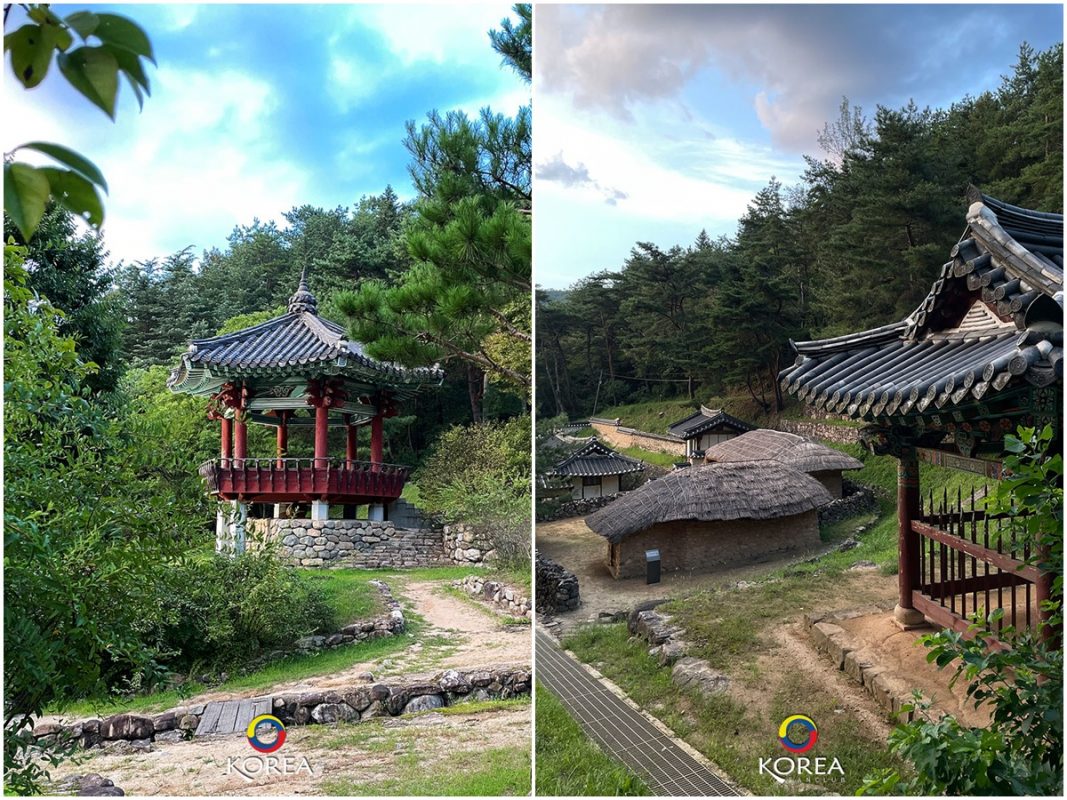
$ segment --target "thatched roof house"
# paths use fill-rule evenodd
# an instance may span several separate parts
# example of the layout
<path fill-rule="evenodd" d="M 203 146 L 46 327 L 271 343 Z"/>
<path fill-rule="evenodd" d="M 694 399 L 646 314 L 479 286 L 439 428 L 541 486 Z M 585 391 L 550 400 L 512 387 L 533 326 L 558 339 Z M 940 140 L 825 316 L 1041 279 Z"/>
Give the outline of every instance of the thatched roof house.
<path fill-rule="evenodd" d="M 620 475 L 642 471 L 645 465 L 639 460 L 619 453 L 604 445 L 594 437 L 588 443 L 555 466 L 547 475 L 571 480 L 572 494 L 573 499 L 586 499 L 612 495 L 620 492 Z"/>
<path fill-rule="evenodd" d="M 841 471 L 861 469 L 864 463 L 841 451 L 795 434 L 769 429 L 759 429 L 741 435 L 710 448 L 704 454 L 705 463 L 719 463 L 772 460 L 806 473 L 818 479 L 836 499 L 842 496 Z"/>
<path fill-rule="evenodd" d="M 771 554 L 819 543 L 817 509 L 832 499 L 822 484 L 811 476 L 773 460 L 704 465 L 676 471 L 636 489 L 586 518 L 586 525 L 609 541 L 608 567 L 616 578 L 644 575 L 646 549 L 660 550 L 662 570 L 697 570 L 763 560 Z"/>
<path fill-rule="evenodd" d="M 702 405 L 699 410 L 685 418 L 669 425 L 667 433 L 686 442 L 685 456 L 690 459 L 701 457 L 706 448 L 728 440 L 745 432 L 753 430 L 755 426 L 731 415 L 720 409 L 710 409 Z"/>

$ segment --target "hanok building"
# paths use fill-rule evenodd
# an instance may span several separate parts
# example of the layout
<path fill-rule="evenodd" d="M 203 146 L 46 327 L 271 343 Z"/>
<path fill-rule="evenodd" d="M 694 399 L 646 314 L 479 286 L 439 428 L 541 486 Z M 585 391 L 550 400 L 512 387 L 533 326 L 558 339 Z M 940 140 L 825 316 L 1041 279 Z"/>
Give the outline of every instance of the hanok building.
<path fill-rule="evenodd" d="M 835 499 L 843 496 L 842 471 L 862 469 L 863 465 L 861 461 L 843 452 L 795 434 L 769 429 L 757 429 L 730 439 L 707 449 L 704 454 L 705 463 L 773 460 L 810 475 L 820 481 Z"/>
<path fill-rule="evenodd" d="M 274 504 L 275 517 L 285 513 L 290 504 L 309 504 L 312 520 L 327 520 L 332 504 L 345 507 L 345 516 L 354 516 L 358 506 L 368 505 L 368 519 L 387 520 L 389 504 L 399 499 L 409 473 L 409 467 L 383 462 L 383 419 L 397 414 L 397 405 L 427 385 L 441 382 L 438 369 L 404 369 L 369 358 L 359 343 L 349 340 L 343 327 L 318 316 L 317 303 L 302 274 L 297 292 L 289 300 L 286 314 L 234 333 L 193 341 L 168 379 L 170 390 L 209 398 L 208 417 L 219 421 L 221 430 L 220 458 L 205 463 L 200 470 L 212 495 L 233 505 L 228 519 L 220 508 L 217 524 L 217 549 L 244 551 L 244 524 L 249 504 Z M 276 453 L 271 457 L 250 457 L 246 449 L 249 423 L 276 427 Z M 289 432 L 295 429 L 313 432 L 313 458 L 288 458 Z M 331 456 L 328 451 L 329 428 L 345 430 L 345 456 Z M 357 433 L 360 426 L 370 426 L 370 457 L 360 460 L 357 450 Z"/>
<path fill-rule="evenodd" d="M 571 495 L 573 499 L 587 499 L 605 497 L 617 494 L 620 490 L 621 475 L 639 472 L 645 468 L 641 461 L 621 454 L 602 444 L 594 436 L 590 441 L 570 456 L 557 464 L 547 475 L 561 478 L 571 481 Z"/>
<path fill-rule="evenodd" d="M 775 556 L 814 547 L 820 543 L 817 509 L 833 499 L 816 478 L 772 460 L 701 465 L 671 472 L 628 493 L 585 518 L 586 525 L 608 541 L 607 568 L 615 578 L 639 577 L 646 572 L 646 550 L 659 550 L 661 570 L 699 572 L 762 561 Z"/>
<path fill-rule="evenodd" d="M 706 449 L 749 431 L 755 430 L 755 426 L 730 415 L 723 410 L 711 409 L 701 406 L 699 410 L 685 418 L 668 426 L 669 434 L 685 441 L 685 457 L 690 460 L 701 459 Z"/>
<path fill-rule="evenodd" d="M 1063 216 L 1019 208 L 978 193 L 972 186 L 966 228 L 924 301 L 905 320 L 869 330 L 824 340 L 794 343 L 797 361 L 779 375 L 782 387 L 818 409 L 869 423 L 863 434 L 874 450 L 898 457 L 899 593 L 895 617 L 903 627 L 929 621 L 966 632 L 970 614 L 999 607 L 1006 612 L 1001 624 L 1032 625 L 1051 578 L 1025 562 L 1029 552 L 1016 544 L 1011 519 L 989 514 L 960 498 L 921 501 L 917 460 L 921 459 L 999 478 L 1005 435 L 1020 426 L 1055 426 L 1057 452 L 1062 446 L 1063 295 Z"/>

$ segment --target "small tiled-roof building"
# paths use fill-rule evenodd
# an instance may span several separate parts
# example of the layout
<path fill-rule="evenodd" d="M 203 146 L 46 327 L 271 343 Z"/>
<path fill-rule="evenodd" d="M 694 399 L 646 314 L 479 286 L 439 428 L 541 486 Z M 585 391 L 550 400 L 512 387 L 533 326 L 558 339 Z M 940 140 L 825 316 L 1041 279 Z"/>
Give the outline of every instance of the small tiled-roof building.
<path fill-rule="evenodd" d="M 820 482 L 803 472 L 772 460 L 705 464 L 675 471 L 639 487 L 585 518 L 588 528 L 608 540 L 607 567 L 615 579 L 645 575 L 645 551 L 658 549 L 663 571 L 704 571 L 765 560 L 776 555 L 819 545 L 818 508 L 833 499 Z"/>
<path fill-rule="evenodd" d="M 641 471 L 645 468 L 641 461 L 621 454 L 602 444 L 594 436 L 590 441 L 570 456 L 557 464 L 547 475 L 568 479 L 572 482 L 572 499 L 587 499 L 613 495 L 620 491 L 620 476 Z"/>
<path fill-rule="evenodd" d="M 707 448 L 728 440 L 748 431 L 754 430 L 755 426 L 731 415 L 720 409 L 711 409 L 701 406 L 699 410 L 683 419 L 668 426 L 668 434 L 684 440 L 686 447 L 685 455 L 687 459 L 700 459 Z"/>
<path fill-rule="evenodd" d="M 704 456 L 705 463 L 773 460 L 808 474 L 820 481 L 834 498 L 842 497 L 842 471 L 860 469 L 864 466 L 861 461 L 843 452 L 795 434 L 769 429 L 757 429 L 733 438 L 706 450 Z"/>

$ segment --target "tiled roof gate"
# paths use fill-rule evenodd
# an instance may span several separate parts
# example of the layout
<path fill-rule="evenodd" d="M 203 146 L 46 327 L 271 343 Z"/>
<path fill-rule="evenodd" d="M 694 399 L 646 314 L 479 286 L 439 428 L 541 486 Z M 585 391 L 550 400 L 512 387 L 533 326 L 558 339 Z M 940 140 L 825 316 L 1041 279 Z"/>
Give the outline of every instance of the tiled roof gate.
<path fill-rule="evenodd" d="M 782 387 L 816 409 L 864 421 L 863 440 L 874 450 L 900 458 L 898 504 L 900 548 L 899 595 L 896 618 L 903 625 L 918 624 L 925 618 L 966 632 L 968 615 L 992 602 L 1031 625 L 1031 612 L 1049 592 L 1050 576 L 1024 567 L 1026 551 L 997 543 L 996 529 L 1011 523 L 964 504 L 963 498 L 941 498 L 940 509 L 920 504 L 917 456 L 997 476 L 1005 435 L 1020 425 L 1041 427 L 1051 423 L 1056 433 L 1055 450 L 1062 448 L 1063 305 L 1063 215 L 1023 209 L 986 196 L 971 186 L 965 230 L 920 306 L 903 320 L 864 331 L 828 339 L 794 343 L 797 361 L 778 375 Z"/>

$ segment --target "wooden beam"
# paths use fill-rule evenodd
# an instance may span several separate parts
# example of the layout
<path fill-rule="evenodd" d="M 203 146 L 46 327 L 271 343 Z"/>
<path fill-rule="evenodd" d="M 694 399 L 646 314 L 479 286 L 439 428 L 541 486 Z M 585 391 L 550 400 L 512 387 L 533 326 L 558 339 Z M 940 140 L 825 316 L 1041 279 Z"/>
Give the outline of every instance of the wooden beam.
<path fill-rule="evenodd" d="M 973 623 L 953 613 L 927 597 L 921 591 L 914 591 L 912 597 L 912 606 L 933 623 L 959 632 L 966 638 L 970 639 L 974 638 Z M 998 650 L 1007 650 L 1011 648 L 995 637 L 986 640 L 991 648 Z"/>
<path fill-rule="evenodd" d="M 917 521 L 912 521 L 911 526 L 914 532 L 926 538 L 932 539 L 946 545 L 952 549 L 966 554 L 997 567 L 1004 571 L 1017 575 L 1033 583 L 1037 583 L 1040 578 L 1040 573 L 1034 566 L 1024 565 L 1019 561 L 1007 555 L 955 536 L 925 523 Z"/>
<path fill-rule="evenodd" d="M 1014 573 L 1006 572 L 996 574 L 976 576 L 953 581 L 949 580 L 925 585 L 922 589 L 923 593 L 934 599 L 962 594 L 970 594 L 1000 588 L 1023 585 L 1029 582 L 1026 579 Z"/>

